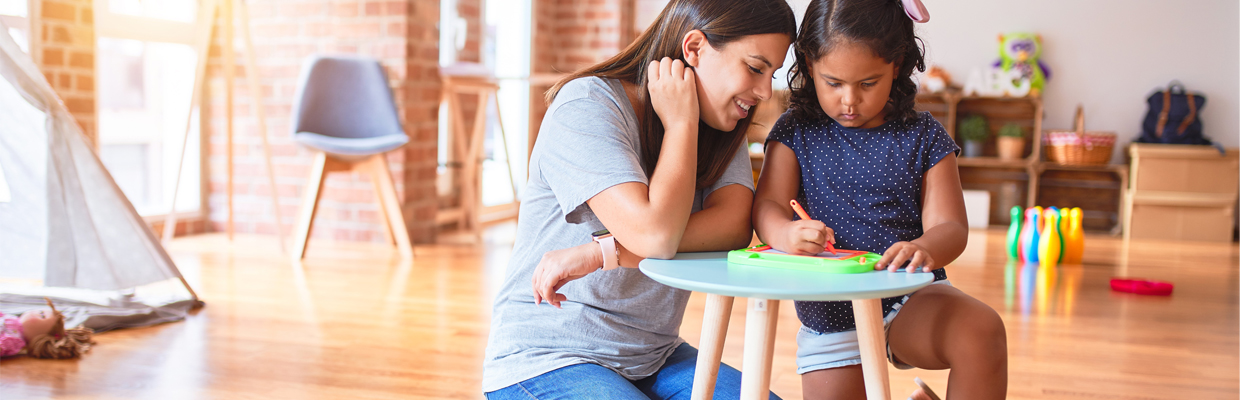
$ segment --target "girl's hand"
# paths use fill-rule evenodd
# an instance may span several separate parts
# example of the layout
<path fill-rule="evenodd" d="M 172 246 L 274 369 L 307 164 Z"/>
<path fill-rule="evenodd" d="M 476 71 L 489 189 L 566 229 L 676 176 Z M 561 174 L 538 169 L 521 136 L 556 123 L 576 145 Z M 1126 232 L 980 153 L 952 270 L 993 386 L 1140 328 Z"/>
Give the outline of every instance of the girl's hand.
<path fill-rule="evenodd" d="M 935 262 L 927 249 L 916 243 L 902 241 L 894 244 L 890 247 L 887 250 L 876 264 L 875 269 L 886 269 L 891 272 L 894 272 L 908 260 L 908 267 L 906 271 L 911 273 L 920 268 L 922 272 L 928 272 L 942 267 L 935 264 Z"/>
<path fill-rule="evenodd" d="M 793 220 L 784 225 L 784 230 L 788 249 L 779 249 L 791 254 L 814 255 L 823 252 L 827 242 L 835 244 L 834 231 L 822 222 L 815 220 Z"/>
<path fill-rule="evenodd" d="M 560 302 L 567 300 L 566 296 L 556 292 L 568 282 L 581 278 L 602 267 L 603 262 L 599 244 L 592 241 L 585 244 L 569 248 L 551 251 L 545 253 L 533 274 L 533 280 L 532 284 L 536 305 L 545 300 L 555 307 L 560 308 Z"/>
<path fill-rule="evenodd" d="M 648 89 L 653 108 L 663 123 L 665 127 L 680 124 L 696 127 L 699 117 L 699 109 L 697 96 L 696 81 L 694 70 L 686 67 L 683 61 L 665 57 L 661 60 L 651 62 L 648 66 L 647 76 L 648 82 Z"/>

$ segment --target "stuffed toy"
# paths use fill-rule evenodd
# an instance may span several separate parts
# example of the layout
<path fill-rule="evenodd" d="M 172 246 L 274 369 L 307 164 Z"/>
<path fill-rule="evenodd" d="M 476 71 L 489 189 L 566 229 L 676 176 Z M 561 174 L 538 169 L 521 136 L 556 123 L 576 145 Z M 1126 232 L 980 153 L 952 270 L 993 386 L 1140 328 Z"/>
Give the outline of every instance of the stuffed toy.
<path fill-rule="evenodd" d="M 1041 39 L 1040 35 L 1029 33 L 1012 33 L 999 35 L 1000 47 L 1000 60 L 994 64 L 1005 72 L 1016 71 L 1021 79 L 1028 79 L 1030 83 L 1030 94 L 1036 96 L 1041 93 L 1046 80 L 1051 77 L 1051 72 L 1040 60 L 1042 49 Z"/>
<path fill-rule="evenodd" d="M 30 357 L 58 359 L 75 358 L 90 349 L 93 343 L 93 332 L 87 328 L 65 329 L 63 315 L 55 309 L 50 300 L 45 299 L 50 308 L 29 311 L 18 317 L 0 313 L 0 358 L 21 354 L 24 350 Z"/>
<path fill-rule="evenodd" d="M 952 79 L 950 74 L 945 70 L 937 66 L 932 65 L 924 75 L 922 89 L 927 92 L 932 93 L 938 93 L 952 86 Z"/>

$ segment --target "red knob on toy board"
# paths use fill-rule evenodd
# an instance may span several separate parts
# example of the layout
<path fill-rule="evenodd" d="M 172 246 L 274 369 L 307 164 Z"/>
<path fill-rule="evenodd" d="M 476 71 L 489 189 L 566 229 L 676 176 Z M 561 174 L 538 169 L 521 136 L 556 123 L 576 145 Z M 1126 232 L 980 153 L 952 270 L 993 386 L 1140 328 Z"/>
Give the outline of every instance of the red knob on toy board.
<path fill-rule="evenodd" d="M 1110 282 L 1111 289 L 1115 291 L 1147 295 L 1169 296 L 1173 292 L 1174 285 L 1168 282 L 1149 280 L 1138 278 L 1129 279 L 1113 278 Z"/>

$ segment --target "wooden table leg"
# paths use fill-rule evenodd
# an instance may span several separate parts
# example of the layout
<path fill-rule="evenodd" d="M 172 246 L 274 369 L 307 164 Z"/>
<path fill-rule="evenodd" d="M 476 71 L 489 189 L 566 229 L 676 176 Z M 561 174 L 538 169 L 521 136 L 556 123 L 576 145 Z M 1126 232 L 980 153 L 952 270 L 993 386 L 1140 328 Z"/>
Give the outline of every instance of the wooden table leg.
<path fill-rule="evenodd" d="M 692 389 L 692 400 L 708 400 L 712 398 L 720 363 L 731 312 L 734 302 L 734 297 L 715 294 L 707 294 L 703 320 L 703 326 Z"/>
<path fill-rule="evenodd" d="M 891 399 L 889 384 L 886 351 L 886 344 L 883 326 L 883 320 L 881 299 L 862 299 L 853 301 L 854 314 L 856 321 L 866 392 L 868 400 L 887 400 Z"/>
<path fill-rule="evenodd" d="M 750 298 L 748 302 L 742 373 L 741 400 L 764 400 L 769 398 L 770 377 L 778 312 L 779 300 L 771 300 Z"/>

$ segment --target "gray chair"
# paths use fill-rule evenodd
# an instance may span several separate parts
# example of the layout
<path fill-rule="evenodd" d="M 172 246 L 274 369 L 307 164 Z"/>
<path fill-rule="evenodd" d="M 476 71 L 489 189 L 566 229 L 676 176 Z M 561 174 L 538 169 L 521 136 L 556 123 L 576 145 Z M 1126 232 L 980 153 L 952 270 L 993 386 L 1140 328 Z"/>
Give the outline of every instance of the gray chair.
<path fill-rule="evenodd" d="M 293 135 L 296 142 L 317 152 L 294 235 L 296 258 L 303 259 L 326 174 L 336 171 L 355 171 L 371 176 L 388 240 L 395 244 L 403 257 L 412 258 L 413 251 L 392 178 L 383 153 L 403 146 L 409 140 L 399 120 L 386 74 L 377 59 L 341 56 L 312 56 L 303 67 L 293 110 Z"/>

